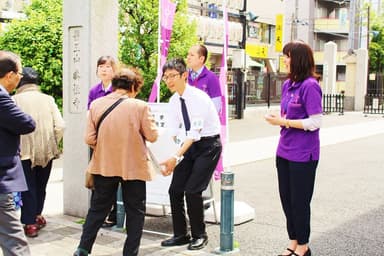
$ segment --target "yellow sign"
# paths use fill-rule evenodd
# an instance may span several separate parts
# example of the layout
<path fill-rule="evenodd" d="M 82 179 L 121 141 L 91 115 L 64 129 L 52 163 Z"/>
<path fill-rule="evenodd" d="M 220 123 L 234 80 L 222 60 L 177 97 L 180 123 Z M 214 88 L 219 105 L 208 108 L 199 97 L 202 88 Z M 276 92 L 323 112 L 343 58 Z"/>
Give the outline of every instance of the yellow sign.
<path fill-rule="evenodd" d="M 283 48 L 283 29 L 284 15 L 282 14 L 278 14 L 277 16 L 276 14 L 276 19 L 275 36 L 275 51 L 277 52 L 281 52 Z"/>
<path fill-rule="evenodd" d="M 245 50 L 248 55 L 252 57 L 259 58 L 268 58 L 268 45 L 255 44 L 251 44 L 247 43 L 246 44 Z"/>

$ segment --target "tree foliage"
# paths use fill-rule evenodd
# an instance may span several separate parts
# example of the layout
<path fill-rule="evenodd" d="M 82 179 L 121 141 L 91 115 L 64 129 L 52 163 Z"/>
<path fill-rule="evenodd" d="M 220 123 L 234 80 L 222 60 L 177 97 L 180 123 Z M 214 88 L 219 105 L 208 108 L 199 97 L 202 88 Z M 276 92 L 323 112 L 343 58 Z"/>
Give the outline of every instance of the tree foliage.
<path fill-rule="evenodd" d="M 150 93 L 152 86 L 157 74 L 158 44 L 158 0 L 119 0 L 120 8 L 119 22 L 121 28 L 119 54 L 119 58 L 123 63 L 137 67 L 143 71 L 145 82 L 141 94 L 138 96 L 143 99 L 147 99 Z M 177 57 L 185 58 L 189 49 L 192 45 L 197 43 L 196 30 L 196 24 L 188 19 L 187 12 L 187 0 L 180 0 L 177 6 L 168 56 L 168 58 Z M 162 85 L 160 95 L 161 101 L 165 101 L 170 97 L 170 92 Z"/>
<path fill-rule="evenodd" d="M 369 28 L 371 40 L 369 44 L 369 72 L 383 72 L 384 62 L 384 14 L 378 15 L 375 12 L 371 11 L 371 20 L 372 20 L 370 28 Z"/>
<path fill-rule="evenodd" d="M 21 56 L 23 66 L 31 66 L 39 72 L 41 79 L 41 89 L 55 98 L 60 107 L 62 106 L 62 23 L 63 16 L 62 11 L 63 0 L 32 0 L 31 5 L 27 6 L 25 10 L 26 18 L 21 20 L 13 20 L 0 35 L 0 49 L 12 51 Z M 119 0 L 120 7 L 119 20 L 120 27 L 119 58 L 121 62 L 140 68 L 144 72 L 145 84 L 139 97 L 147 100 L 157 73 L 158 11 L 158 0 Z M 196 25 L 187 18 L 187 0 L 182 0 L 178 2 L 170 45 L 169 57 L 185 57 L 190 46 L 198 42 L 195 33 Z M 170 96 L 168 91 L 162 86 L 161 90 L 162 102 Z"/>
<path fill-rule="evenodd" d="M 372 33 L 372 39 L 369 46 L 369 68 L 370 72 L 383 72 L 384 62 L 384 27 L 382 22 L 381 24 L 377 24 L 372 26 L 372 31 L 374 31 L 374 33 Z"/>
<path fill-rule="evenodd" d="M 12 21 L 1 34 L 0 39 L 0 49 L 12 51 L 20 55 L 23 66 L 28 66 L 32 67 L 38 71 L 41 79 L 40 83 L 42 91 L 46 92 L 54 97 L 59 105 L 62 106 L 62 0 L 33 0 L 31 5 L 27 6 L 25 11 L 26 19 Z"/>

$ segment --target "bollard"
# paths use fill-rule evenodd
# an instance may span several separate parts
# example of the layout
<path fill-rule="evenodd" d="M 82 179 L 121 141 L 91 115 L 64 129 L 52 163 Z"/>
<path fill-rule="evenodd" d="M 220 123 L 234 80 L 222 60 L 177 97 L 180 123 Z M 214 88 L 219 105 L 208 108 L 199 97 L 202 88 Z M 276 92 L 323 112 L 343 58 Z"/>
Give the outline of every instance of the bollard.
<path fill-rule="evenodd" d="M 116 222 L 116 228 L 123 228 L 124 224 L 125 216 L 125 211 L 123 202 L 122 195 L 121 185 L 119 183 L 117 194 L 117 205 Z"/>
<path fill-rule="evenodd" d="M 220 228 L 220 252 L 224 253 L 233 251 L 234 244 L 233 240 L 234 220 L 234 173 L 228 172 L 223 172 L 221 175 L 221 205 Z"/>

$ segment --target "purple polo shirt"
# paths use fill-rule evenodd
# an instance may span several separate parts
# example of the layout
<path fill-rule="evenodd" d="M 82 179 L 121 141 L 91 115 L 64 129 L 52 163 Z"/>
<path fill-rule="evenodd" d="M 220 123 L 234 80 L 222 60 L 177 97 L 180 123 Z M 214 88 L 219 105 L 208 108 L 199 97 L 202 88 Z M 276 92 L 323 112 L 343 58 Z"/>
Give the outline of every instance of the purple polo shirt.
<path fill-rule="evenodd" d="M 218 78 L 215 73 L 209 70 L 204 66 L 202 71 L 195 80 L 192 80 L 191 73 L 192 72 L 189 72 L 188 77 L 188 84 L 195 87 L 200 89 L 207 93 L 210 97 L 210 98 L 214 98 L 222 96 L 220 87 L 220 83 Z"/>
<path fill-rule="evenodd" d="M 303 119 L 307 118 L 311 115 L 320 114 L 322 113 L 322 92 L 318 82 L 315 78 L 310 77 L 303 81 L 293 84 L 289 79 L 284 82 L 282 90 L 281 107 L 281 116 L 290 119 Z M 320 149 L 319 130 L 311 131 L 307 131 L 300 129 L 282 127 L 280 133 L 280 138 L 277 150 L 277 156 L 281 157 L 288 160 L 298 162 L 306 162 L 312 160 L 319 160 Z"/>
<path fill-rule="evenodd" d="M 89 110 L 91 102 L 96 99 L 104 96 L 107 95 L 112 92 L 112 86 L 110 86 L 105 92 L 102 85 L 102 82 L 101 82 L 91 87 L 91 88 L 88 95 L 88 102 L 87 109 Z"/>

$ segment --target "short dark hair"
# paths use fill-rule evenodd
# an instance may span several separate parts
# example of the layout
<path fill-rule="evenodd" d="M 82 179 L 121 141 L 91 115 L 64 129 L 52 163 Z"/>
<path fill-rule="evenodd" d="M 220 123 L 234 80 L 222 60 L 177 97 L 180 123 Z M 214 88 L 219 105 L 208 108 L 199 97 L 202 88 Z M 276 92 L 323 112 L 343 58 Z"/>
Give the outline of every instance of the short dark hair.
<path fill-rule="evenodd" d="M 38 72 L 34 69 L 30 67 L 23 67 L 22 71 L 23 75 L 23 76 L 20 80 L 19 84 L 17 85 L 17 89 L 18 88 L 26 84 L 33 84 L 38 85 L 39 83 L 39 76 Z"/>
<path fill-rule="evenodd" d="M 314 59 L 313 52 L 309 45 L 301 41 L 293 41 L 286 44 L 283 49 L 283 54 L 290 57 L 290 72 L 288 76 L 291 80 L 297 82 L 302 81 L 309 77 L 315 77 L 317 80 L 319 77 L 315 72 L 315 64 Z"/>
<path fill-rule="evenodd" d="M 112 85 L 113 89 L 124 89 L 130 91 L 139 92 L 144 83 L 144 80 L 142 75 L 138 68 L 131 67 L 122 67 L 118 72 L 117 70 L 116 74 L 112 80 Z"/>
<path fill-rule="evenodd" d="M 20 60 L 19 56 L 12 52 L 6 51 L 1 51 L 0 49 L 0 78 L 3 78 L 7 73 L 12 71 L 15 72 L 19 72 L 17 64 L 21 61 Z"/>
<path fill-rule="evenodd" d="M 172 69 L 177 71 L 181 74 L 185 73 L 187 71 L 186 66 L 186 65 L 185 61 L 181 58 L 175 58 L 170 60 L 165 63 L 162 69 L 163 75 L 165 72 L 166 71 Z"/>
<path fill-rule="evenodd" d="M 204 63 L 206 62 L 208 54 L 208 50 L 207 49 L 204 45 L 200 44 L 199 46 L 198 44 L 198 54 L 199 56 L 203 56 L 204 58 Z"/>

